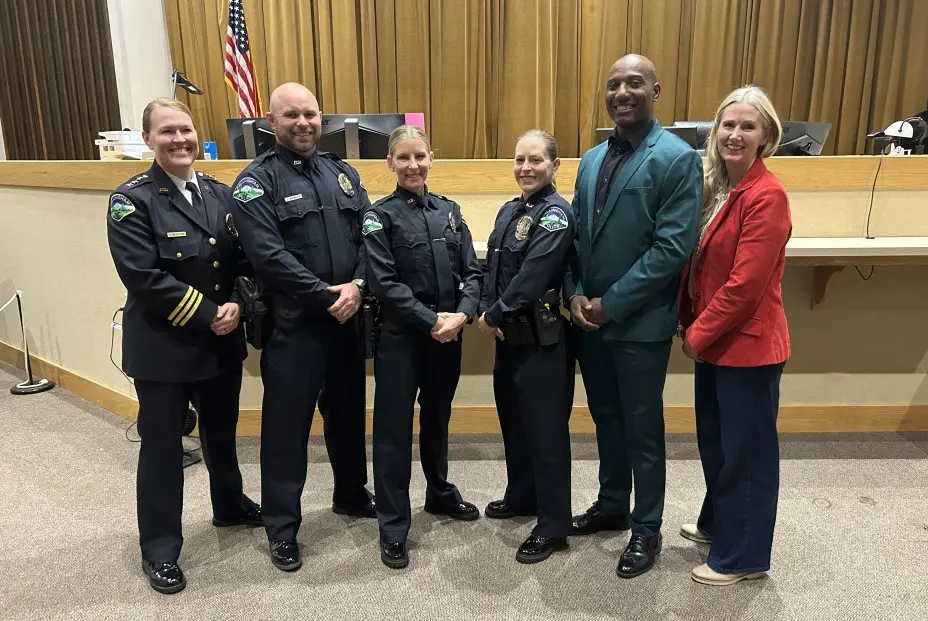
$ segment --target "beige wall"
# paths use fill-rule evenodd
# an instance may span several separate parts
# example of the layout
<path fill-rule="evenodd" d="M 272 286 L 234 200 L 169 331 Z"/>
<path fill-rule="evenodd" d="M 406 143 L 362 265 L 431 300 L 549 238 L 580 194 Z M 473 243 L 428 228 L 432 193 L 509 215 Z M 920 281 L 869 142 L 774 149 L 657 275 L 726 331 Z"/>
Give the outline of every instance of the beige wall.
<path fill-rule="evenodd" d="M 124 302 L 124 290 L 113 268 L 105 237 L 106 192 L 17 188 L 0 186 L 0 301 L 5 301 L 15 289 L 23 290 L 30 348 L 37 356 L 128 395 L 134 395 L 131 386 L 108 361 L 112 312 Z M 834 277 L 823 306 L 814 312 L 809 307 L 813 268 L 788 267 L 783 286 L 794 351 L 782 384 L 783 404 L 928 404 L 928 329 L 928 266 L 903 267 L 877 267 L 871 279 L 864 282 L 851 266 Z M 795 236 L 860 236 L 866 217 L 866 204 L 858 191 L 792 191 Z M 493 400 L 490 380 L 492 348 L 481 336 L 469 329 L 465 336 L 464 372 L 456 400 L 457 405 L 491 405 Z M 898 214 L 892 218 L 875 215 L 872 230 L 883 235 L 928 235 L 928 192 L 898 192 L 883 200 Z M 477 240 L 485 239 L 498 206 L 512 195 L 456 195 Z M 692 379 L 689 362 L 675 349 L 667 383 L 667 405 L 691 405 Z M 260 407 L 261 390 L 256 351 L 247 362 L 242 408 Z M 0 341 L 21 346 L 15 312 L 11 307 L 0 318 Z M 578 383 L 577 404 L 584 403 L 582 383 Z M 118 332 L 114 357 L 120 359 Z"/>
<path fill-rule="evenodd" d="M 151 99 L 170 96 L 172 63 L 169 48 L 162 0 L 107 0 L 107 5 L 122 127 L 112 129 L 124 129 L 141 130 L 141 112 Z"/>

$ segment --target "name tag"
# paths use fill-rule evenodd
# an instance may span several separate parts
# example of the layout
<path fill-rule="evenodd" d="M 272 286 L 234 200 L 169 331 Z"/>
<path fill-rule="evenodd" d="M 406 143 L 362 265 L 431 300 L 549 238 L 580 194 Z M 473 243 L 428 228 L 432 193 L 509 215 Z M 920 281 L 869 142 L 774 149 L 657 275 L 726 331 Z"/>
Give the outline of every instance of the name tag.
<path fill-rule="evenodd" d="M 186 237 L 187 233 L 186 231 L 181 231 L 177 232 L 168 232 L 167 235 L 168 238 L 173 238 Z"/>
<path fill-rule="evenodd" d="M 303 194 L 299 194 L 295 195 L 289 196 L 284 199 L 286 203 L 303 198 Z"/>

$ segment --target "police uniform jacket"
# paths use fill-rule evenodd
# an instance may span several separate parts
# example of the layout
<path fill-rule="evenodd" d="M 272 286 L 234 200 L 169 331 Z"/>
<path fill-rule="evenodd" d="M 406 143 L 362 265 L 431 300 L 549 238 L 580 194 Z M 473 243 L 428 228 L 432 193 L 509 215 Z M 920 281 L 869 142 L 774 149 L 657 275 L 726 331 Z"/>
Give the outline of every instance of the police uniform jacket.
<path fill-rule="evenodd" d="M 127 300 L 123 314 L 123 369 L 131 377 L 150 381 L 189 382 L 212 378 L 244 360 L 246 351 L 242 325 L 228 335 L 219 336 L 211 331 L 210 324 L 219 306 L 240 299 L 234 292 L 235 278 L 243 268 L 242 257 L 228 208 L 231 203 L 230 188 L 204 173 L 196 173 L 203 209 L 192 206 L 164 170 L 156 162 L 148 171 L 120 185 L 110 197 L 107 224 L 109 247 L 119 276 L 127 290 Z"/>
<path fill-rule="evenodd" d="M 459 205 L 443 196 L 426 191 L 422 197 L 399 186 L 393 193 L 376 202 L 362 220 L 362 228 L 368 259 L 369 288 L 382 304 L 385 324 L 428 332 L 437 321 L 437 312 L 462 312 L 473 318 L 477 309 L 481 284 L 481 269 L 476 256 L 470 231 L 463 219 Z"/>
<path fill-rule="evenodd" d="M 526 199 L 519 197 L 507 202 L 498 213 L 493 231 L 488 240 L 487 267 L 482 290 L 480 309 L 488 326 L 496 327 L 505 318 L 531 312 L 533 303 L 551 288 L 559 291 L 569 264 L 574 256 L 575 219 L 568 203 L 555 190 L 554 186 L 549 184 Z"/>
<path fill-rule="evenodd" d="M 366 191 L 361 185 L 357 170 L 333 154 L 317 151 L 306 159 L 277 143 L 275 148 L 259 156 L 241 172 L 233 187 L 233 208 L 242 246 L 264 291 L 272 293 L 275 313 L 279 316 L 298 316 L 307 311 L 314 314 L 325 314 L 339 296 L 326 290 L 331 286 L 365 278 L 366 263 L 360 230 L 360 217 L 370 206 Z"/>

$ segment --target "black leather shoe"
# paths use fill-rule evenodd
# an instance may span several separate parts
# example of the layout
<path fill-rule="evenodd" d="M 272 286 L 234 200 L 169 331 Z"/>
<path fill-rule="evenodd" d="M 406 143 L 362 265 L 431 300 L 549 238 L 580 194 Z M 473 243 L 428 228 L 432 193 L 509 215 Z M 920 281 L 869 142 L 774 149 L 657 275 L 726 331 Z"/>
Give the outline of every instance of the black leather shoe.
<path fill-rule="evenodd" d="M 617 575 L 622 578 L 633 578 L 646 572 L 652 568 L 661 549 L 662 543 L 662 537 L 660 533 L 654 536 L 633 535 L 621 556 L 617 568 Z"/>
<path fill-rule="evenodd" d="M 405 568 L 409 563 L 408 551 L 406 542 L 389 543 L 380 541 L 381 555 L 381 560 L 386 566 L 395 569 Z"/>
<path fill-rule="evenodd" d="M 445 515 L 457 520 L 468 521 L 477 520 L 481 514 L 478 509 L 474 504 L 461 500 L 463 501 L 445 508 L 438 508 L 425 504 L 425 511 L 435 515 Z"/>
<path fill-rule="evenodd" d="M 252 527 L 264 527 L 260 505 L 256 504 L 249 510 L 243 514 L 234 518 L 226 519 L 213 516 L 212 523 L 214 527 L 229 527 L 241 525 Z"/>
<path fill-rule="evenodd" d="M 337 514 L 360 518 L 376 518 L 375 499 L 372 497 L 362 504 L 349 506 L 332 505 L 332 511 Z"/>
<path fill-rule="evenodd" d="M 271 559 L 274 566 L 283 571 L 295 571 L 301 567 L 302 561 L 299 546 L 295 540 L 285 540 L 281 541 L 271 541 L 269 545 L 270 549 Z"/>
<path fill-rule="evenodd" d="M 573 535 L 587 535 L 606 530 L 624 531 L 630 529 L 630 524 L 627 517 L 617 517 L 613 515 L 607 514 L 601 510 L 599 501 L 596 501 L 584 514 L 573 517 Z"/>
<path fill-rule="evenodd" d="M 186 587 L 186 579 L 184 574 L 177 563 L 172 562 L 166 563 L 151 563 L 143 560 L 142 564 L 143 570 L 148 577 L 150 585 L 155 591 L 164 594 L 171 594 L 176 593 L 182 590 Z"/>
<path fill-rule="evenodd" d="M 540 535 L 532 534 L 520 546 L 516 554 L 516 560 L 521 563 L 526 564 L 537 563 L 545 560 L 558 550 L 566 549 L 568 545 L 566 537 L 549 537 Z"/>
<path fill-rule="evenodd" d="M 509 519 L 518 516 L 537 516 L 537 509 L 520 509 L 512 507 L 507 504 L 505 500 L 496 500 L 489 502 L 484 511 L 484 515 L 489 518 L 496 519 Z"/>

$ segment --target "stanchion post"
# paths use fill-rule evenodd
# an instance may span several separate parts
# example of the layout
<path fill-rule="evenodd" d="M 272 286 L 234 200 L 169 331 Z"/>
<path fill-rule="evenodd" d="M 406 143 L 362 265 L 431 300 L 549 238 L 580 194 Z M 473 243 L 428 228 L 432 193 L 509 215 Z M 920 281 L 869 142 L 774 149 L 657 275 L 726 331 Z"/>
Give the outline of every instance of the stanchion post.
<path fill-rule="evenodd" d="M 28 379 L 11 387 L 10 392 L 15 395 L 26 395 L 39 393 L 49 390 L 55 386 L 55 383 L 47 379 L 34 377 L 32 371 L 24 320 L 24 315 L 22 303 L 22 292 L 17 290 L 15 294 L 19 315 L 22 336 L 25 366 Z"/>

